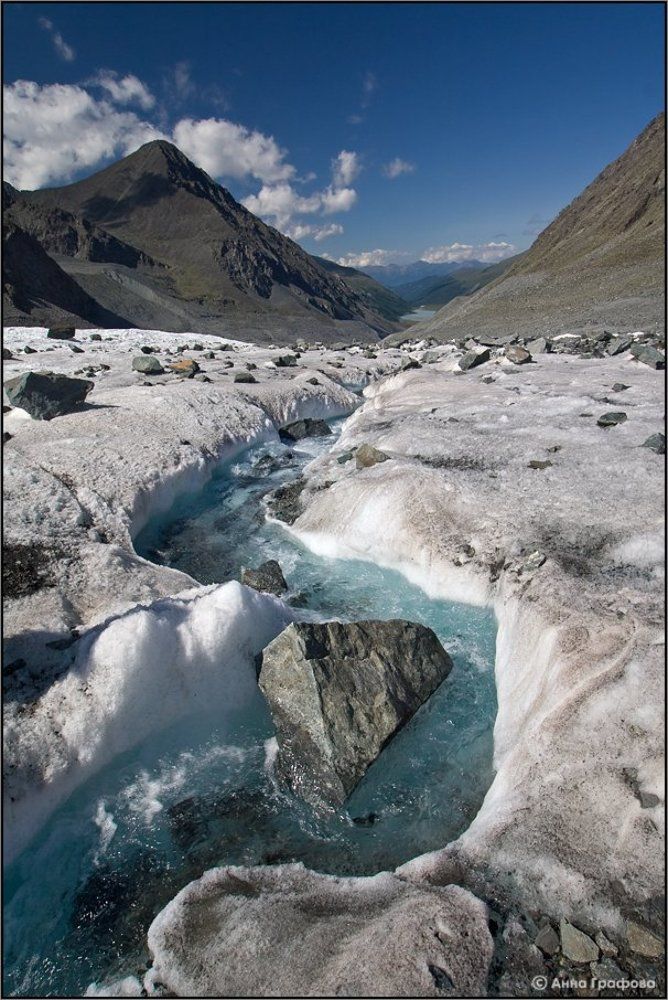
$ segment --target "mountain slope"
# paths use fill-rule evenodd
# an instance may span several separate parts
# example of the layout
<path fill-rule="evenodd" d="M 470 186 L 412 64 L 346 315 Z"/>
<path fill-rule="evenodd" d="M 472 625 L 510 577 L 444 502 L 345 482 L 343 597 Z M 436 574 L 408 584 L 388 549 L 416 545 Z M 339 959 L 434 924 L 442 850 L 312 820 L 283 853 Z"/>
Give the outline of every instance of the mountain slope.
<path fill-rule="evenodd" d="M 618 159 L 608 166 L 539 236 L 530 249 L 500 277 L 472 296 L 451 301 L 432 318 L 411 328 L 411 336 L 429 336 L 444 340 L 483 334 L 513 332 L 521 336 L 552 335 L 593 325 L 604 325 L 617 331 L 642 330 L 653 332 L 664 330 L 665 178 L 665 114 L 658 115 Z"/>
<path fill-rule="evenodd" d="M 62 266 L 75 276 L 78 283 L 104 305 L 137 321 L 138 303 L 144 303 L 141 319 L 145 326 L 153 308 L 158 321 L 147 324 L 161 327 L 166 313 L 174 317 L 166 328 L 243 335 L 257 339 L 284 340 L 306 332 L 322 339 L 341 339 L 342 334 L 371 339 L 392 329 L 394 325 L 378 313 L 337 275 L 329 272 L 299 246 L 257 218 L 171 144 L 156 140 L 94 175 L 69 186 L 19 194 L 42 220 L 39 238 Z M 67 221 L 61 213 L 69 213 L 69 222 L 95 244 L 98 254 L 74 251 L 58 235 Z M 119 254 L 139 255 L 135 261 L 118 259 Z M 109 247 L 100 260 L 100 246 L 106 240 Z"/>
<path fill-rule="evenodd" d="M 395 292 L 413 306 L 423 306 L 427 308 L 438 307 L 446 304 L 458 296 L 472 294 L 504 273 L 518 258 L 512 257 L 494 264 L 466 267 L 446 276 L 430 276 L 396 287 Z"/>

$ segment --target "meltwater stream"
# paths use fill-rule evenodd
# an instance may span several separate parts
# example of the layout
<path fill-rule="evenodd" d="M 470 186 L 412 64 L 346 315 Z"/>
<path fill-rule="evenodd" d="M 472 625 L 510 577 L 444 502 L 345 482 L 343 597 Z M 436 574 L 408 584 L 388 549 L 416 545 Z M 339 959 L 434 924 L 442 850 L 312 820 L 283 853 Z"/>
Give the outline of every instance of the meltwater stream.
<path fill-rule="evenodd" d="M 263 499 L 269 491 L 298 477 L 304 464 L 333 444 L 331 437 L 305 440 L 292 448 L 277 444 L 256 447 L 222 468 L 199 495 L 181 498 L 167 515 L 149 524 L 135 542 L 140 555 L 186 571 L 204 584 L 239 578 L 240 569 L 276 557 L 290 586 L 288 600 L 308 618 L 407 618 L 431 626 L 455 661 L 450 676 L 382 753 L 341 811 L 325 819 L 274 784 L 267 763 L 273 726 L 261 693 L 223 725 L 217 713 L 183 720 L 115 760 L 72 795 L 5 873 L 5 996 L 80 996 L 88 984 L 140 973 L 146 968 L 145 932 L 154 916 L 185 884 L 217 864 L 274 864 L 298 860 L 318 871 L 339 874 L 368 874 L 388 869 L 456 838 L 472 821 L 492 780 L 492 730 L 497 707 L 493 671 L 496 623 L 489 610 L 431 599 L 399 574 L 365 562 L 319 558 L 301 546 L 279 525 L 265 520 Z"/>

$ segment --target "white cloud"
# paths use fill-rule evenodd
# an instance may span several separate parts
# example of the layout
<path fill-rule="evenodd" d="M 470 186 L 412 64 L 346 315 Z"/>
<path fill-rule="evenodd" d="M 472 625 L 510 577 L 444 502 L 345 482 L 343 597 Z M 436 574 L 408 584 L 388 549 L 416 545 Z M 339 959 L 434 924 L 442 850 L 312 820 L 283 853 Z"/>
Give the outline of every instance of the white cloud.
<path fill-rule="evenodd" d="M 145 111 L 151 109 L 155 104 L 155 99 L 147 87 L 135 76 L 131 74 L 121 78 L 113 71 L 103 69 L 90 83 L 101 87 L 115 103 L 122 104 L 138 103 Z"/>
<path fill-rule="evenodd" d="M 485 263 L 492 263 L 511 256 L 517 252 L 517 248 L 509 242 L 492 242 L 483 244 L 473 245 L 457 242 L 450 245 L 428 248 L 421 255 L 421 259 L 429 263 L 444 263 L 461 262 L 469 260 L 478 260 Z"/>
<path fill-rule="evenodd" d="M 212 176 L 239 178 L 251 176 L 266 183 L 284 181 L 294 176 L 295 168 L 286 161 L 287 152 L 279 146 L 272 137 L 227 120 L 214 118 L 198 120 L 186 118 L 179 121 L 174 128 L 174 142 L 189 157 Z"/>
<path fill-rule="evenodd" d="M 333 214 L 339 212 L 349 211 L 357 201 L 357 192 L 351 188 L 345 188 L 337 189 L 330 186 L 320 193 L 320 197 L 322 208 L 324 214 Z"/>
<path fill-rule="evenodd" d="M 338 188 L 342 188 L 349 187 L 358 175 L 361 169 L 359 158 L 357 152 L 342 150 L 332 162 L 333 187 Z"/>
<path fill-rule="evenodd" d="M 51 37 L 55 50 L 64 61 L 71 62 L 76 58 L 76 51 L 64 39 L 51 20 L 45 17 L 40 17 L 38 22 L 41 28 L 48 32 Z"/>
<path fill-rule="evenodd" d="M 281 183 L 262 186 L 259 192 L 244 199 L 243 203 L 248 210 L 265 219 L 270 220 L 279 228 L 283 230 L 289 227 L 292 219 L 297 215 L 316 213 L 321 209 L 321 199 L 318 193 L 308 196 L 300 196 L 289 183 Z"/>
<path fill-rule="evenodd" d="M 363 79 L 362 92 L 361 107 L 364 108 L 368 107 L 371 102 L 372 96 L 378 88 L 378 82 L 377 78 L 373 72 L 367 71 Z"/>
<path fill-rule="evenodd" d="M 390 179 L 394 179 L 404 174 L 413 173 L 416 168 L 414 164 L 397 157 L 382 167 L 382 171 L 385 176 Z"/>
<path fill-rule="evenodd" d="M 340 265 L 354 267 L 384 266 L 390 264 L 399 263 L 408 259 L 412 259 L 413 255 L 404 251 L 400 251 L 380 249 L 376 249 L 357 253 L 348 253 L 336 260 Z"/>
<path fill-rule="evenodd" d="M 289 227 L 284 230 L 285 235 L 292 239 L 297 241 L 309 237 L 318 242 L 322 241 L 333 236 L 343 234 L 344 228 L 339 224 L 332 224 L 320 226 L 315 226 L 308 224 L 298 223 L 293 226 Z"/>
<path fill-rule="evenodd" d="M 165 138 L 164 134 L 151 124 L 138 118 L 134 112 L 115 108 L 107 99 L 97 100 L 80 86 L 58 84 L 42 85 L 29 81 L 18 81 L 3 88 L 5 117 L 3 150 L 6 178 L 18 188 L 31 189 L 69 180 L 77 172 L 117 155 L 125 155 L 151 139 Z"/>

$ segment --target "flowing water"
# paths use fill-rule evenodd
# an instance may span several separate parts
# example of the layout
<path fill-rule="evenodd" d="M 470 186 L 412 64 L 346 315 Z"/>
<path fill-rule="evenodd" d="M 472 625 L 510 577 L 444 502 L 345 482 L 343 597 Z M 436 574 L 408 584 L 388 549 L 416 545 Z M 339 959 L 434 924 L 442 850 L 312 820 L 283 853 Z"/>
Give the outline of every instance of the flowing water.
<path fill-rule="evenodd" d="M 365 874 L 390 869 L 418 854 L 440 847 L 463 832 L 473 819 L 492 780 L 492 730 L 497 706 L 493 673 L 496 625 L 490 610 L 430 599 L 398 574 L 365 562 L 319 558 L 298 544 L 280 525 L 265 520 L 263 498 L 280 484 L 296 479 L 305 463 L 331 445 L 332 437 L 306 440 L 291 448 L 276 444 L 255 448 L 221 469 L 199 495 L 181 498 L 167 515 L 150 523 L 135 542 L 139 554 L 186 571 L 205 584 L 239 578 L 240 569 L 276 557 L 290 586 L 289 600 L 308 618 L 407 618 L 431 626 L 455 661 L 451 674 L 371 767 L 342 810 L 324 818 L 276 785 L 270 769 L 273 726 L 261 693 L 223 725 L 217 715 L 185 719 L 111 762 L 65 802 L 5 874 L 5 994 L 28 996 L 79 995 L 89 982 L 140 972 L 146 962 L 145 933 L 153 917 L 178 890 L 214 864 L 251 864 L 299 861 L 319 871 L 341 874 Z"/>

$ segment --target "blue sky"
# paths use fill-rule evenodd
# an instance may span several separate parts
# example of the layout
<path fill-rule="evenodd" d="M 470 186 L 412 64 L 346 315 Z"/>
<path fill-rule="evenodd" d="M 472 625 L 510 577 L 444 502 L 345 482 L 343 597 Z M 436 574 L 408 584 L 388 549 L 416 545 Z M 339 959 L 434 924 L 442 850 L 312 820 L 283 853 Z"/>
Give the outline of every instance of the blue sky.
<path fill-rule="evenodd" d="M 312 251 L 354 263 L 478 257 L 489 261 L 529 245 L 537 232 L 625 147 L 663 106 L 664 11 L 661 3 L 246 4 L 8 3 L 4 5 L 5 178 L 24 188 L 58 185 L 87 175 L 155 136 L 167 136 L 250 207 Z"/>

